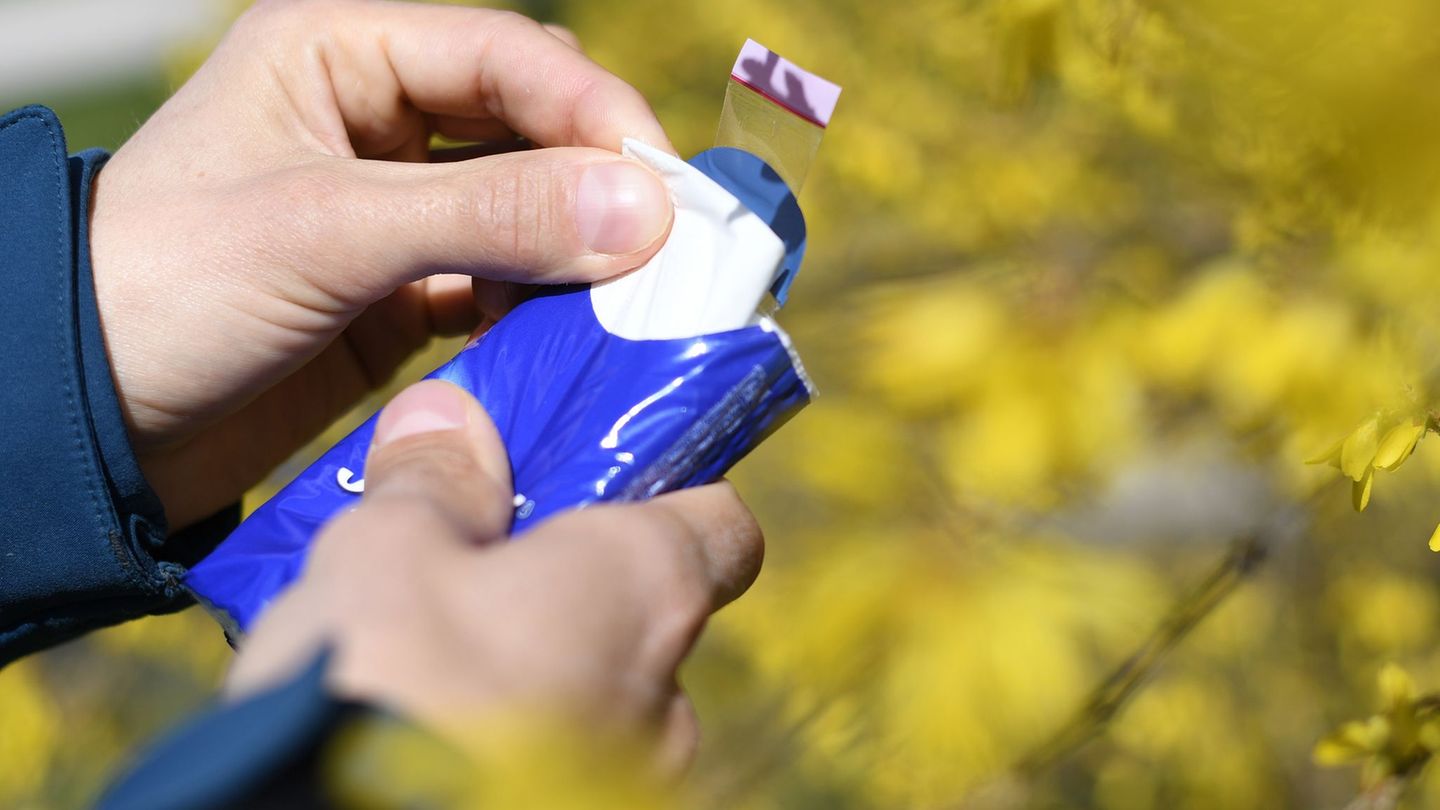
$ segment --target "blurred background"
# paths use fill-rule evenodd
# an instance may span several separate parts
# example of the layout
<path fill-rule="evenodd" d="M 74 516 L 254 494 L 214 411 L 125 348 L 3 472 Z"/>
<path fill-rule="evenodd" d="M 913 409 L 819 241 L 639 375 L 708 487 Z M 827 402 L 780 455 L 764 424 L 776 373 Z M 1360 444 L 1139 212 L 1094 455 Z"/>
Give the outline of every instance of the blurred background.
<path fill-rule="evenodd" d="M 1440 398 L 1440 128 L 1440 7 L 1425 0 L 948 0 L 882 4 L 857 0 L 628 0 L 610 3 L 553 0 L 512 6 L 573 28 L 595 59 L 644 91 L 684 155 L 711 145 L 730 64 L 747 36 L 846 87 L 801 199 L 810 223 L 810 255 L 783 317 L 823 395 L 733 473 L 768 533 L 767 567 L 750 595 L 719 613 L 684 676 L 706 731 L 699 763 L 675 803 L 722 808 L 1188 808 L 1367 807 L 1440 806 L 1440 781 L 1423 768 L 1440 739 L 1427 695 L 1440 687 L 1440 560 L 1425 545 L 1440 518 L 1440 440 L 1427 439 Z M 197 610 L 111 629 L 0 670 L 0 807 L 83 807 L 138 745 L 210 699 L 230 654 L 214 624 Z M 195 0 L 0 0 L 0 109 L 38 101 L 58 110 L 73 148 L 119 146 L 205 56 L 243 4 Z M 456 347 L 438 344 L 401 376 L 411 380 Z M 302 456 L 249 498 L 252 506 L 305 464 Z M 313 455 L 377 405 L 379 397 L 317 442 Z"/>

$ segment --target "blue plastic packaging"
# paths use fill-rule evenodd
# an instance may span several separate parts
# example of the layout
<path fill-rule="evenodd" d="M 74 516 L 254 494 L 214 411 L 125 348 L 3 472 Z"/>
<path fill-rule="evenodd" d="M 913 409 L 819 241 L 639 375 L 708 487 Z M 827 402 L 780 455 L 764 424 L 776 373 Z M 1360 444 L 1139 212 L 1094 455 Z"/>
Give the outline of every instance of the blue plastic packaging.
<path fill-rule="evenodd" d="M 512 537 L 517 537 L 553 513 L 602 501 L 632 501 L 715 480 L 808 401 L 812 391 L 785 334 L 767 318 L 744 328 L 687 338 L 636 341 L 610 333 L 598 322 L 587 287 L 555 288 L 519 306 L 428 377 L 452 381 L 474 394 L 493 419 L 509 452 L 517 498 Z M 267 605 L 301 574 L 313 536 L 333 515 L 356 504 L 375 421 L 374 415 L 267 501 L 185 576 L 185 586 L 233 633 L 245 633 Z M 771 292 L 782 303 L 805 250 L 805 225 L 794 195 L 764 162 L 741 149 L 717 148 L 699 154 L 689 163 L 724 187 L 782 239 L 785 256 Z"/>

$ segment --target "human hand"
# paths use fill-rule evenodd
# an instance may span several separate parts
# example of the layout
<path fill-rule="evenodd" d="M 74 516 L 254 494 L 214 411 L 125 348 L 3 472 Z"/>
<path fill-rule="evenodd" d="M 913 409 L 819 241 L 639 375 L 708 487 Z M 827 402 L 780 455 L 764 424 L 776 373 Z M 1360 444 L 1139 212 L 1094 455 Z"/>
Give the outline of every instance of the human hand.
<path fill-rule="evenodd" d="M 405 390 L 381 413 L 366 468 L 366 489 L 359 507 L 334 519 L 318 537 L 302 578 L 271 606 L 243 645 L 226 688 L 230 694 L 244 694 L 283 679 L 305 665 L 323 645 L 332 650 L 327 679 L 334 693 L 391 708 L 461 741 L 493 713 L 537 708 L 565 715 L 592 728 L 657 734 L 659 764 L 671 770 L 688 760 L 698 737 L 693 713 L 674 675 L 711 613 L 743 592 L 758 574 L 764 546 L 757 524 L 726 483 L 664 495 L 644 504 L 598 505 L 550 519 L 514 543 L 506 542 L 513 496 L 505 451 L 491 421 L 472 397 L 447 382 L 430 380 Z"/>
<path fill-rule="evenodd" d="M 493 318 L 505 309 L 505 283 L 584 282 L 640 266 L 662 243 L 673 213 L 664 185 L 642 165 L 613 154 L 627 135 L 669 149 L 658 122 L 639 93 L 580 54 L 570 34 L 507 12 L 362 0 L 259 2 L 233 28 L 205 65 L 114 155 L 97 179 L 91 231 L 94 277 L 104 335 L 131 440 L 145 474 L 164 504 L 173 530 L 223 508 L 390 374 L 434 333 L 463 333 L 478 325 L 477 305 Z M 519 135 L 547 148 L 448 163 L 428 163 L 432 133 L 467 141 L 506 142 Z"/>

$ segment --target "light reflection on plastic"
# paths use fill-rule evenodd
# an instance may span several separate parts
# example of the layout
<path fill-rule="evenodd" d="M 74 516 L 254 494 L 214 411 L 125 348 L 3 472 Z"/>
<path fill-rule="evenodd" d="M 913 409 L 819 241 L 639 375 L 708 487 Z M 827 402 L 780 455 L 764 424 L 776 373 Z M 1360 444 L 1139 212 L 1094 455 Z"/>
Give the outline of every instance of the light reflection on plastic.
<path fill-rule="evenodd" d="M 628 410 L 621 418 L 616 421 L 599 445 L 603 448 L 612 450 L 618 446 L 618 433 L 636 416 L 645 409 L 660 399 L 670 394 L 684 382 L 685 377 L 677 377 L 660 390 L 647 397 Z"/>

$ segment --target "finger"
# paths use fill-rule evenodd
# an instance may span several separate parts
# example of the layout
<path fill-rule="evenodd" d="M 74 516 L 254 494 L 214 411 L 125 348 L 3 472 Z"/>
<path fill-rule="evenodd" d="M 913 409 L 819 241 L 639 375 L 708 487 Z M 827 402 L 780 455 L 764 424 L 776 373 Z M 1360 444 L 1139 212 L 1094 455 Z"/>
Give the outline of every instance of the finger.
<path fill-rule="evenodd" d="M 662 495 L 647 505 L 654 509 L 665 509 L 674 518 L 686 524 L 704 558 L 712 591 L 713 608 L 717 609 L 742 595 L 757 578 L 764 559 L 764 538 L 758 523 L 730 483 L 722 480 L 718 483 Z"/>
<path fill-rule="evenodd" d="M 535 21 L 510 12 L 441 6 L 382 4 L 356 31 L 364 43 L 382 43 L 384 61 L 392 71 L 404 97 L 422 111 L 441 115 L 499 119 L 519 133 L 545 146 L 589 146 L 618 151 L 624 137 L 635 137 L 660 148 L 674 150 L 654 114 L 639 92 L 580 53 L 577 49 Z M 369 116 L 375 87 L 336 82 L 337 99 L 347 120 Z M 352 46 L 335 55 L 338 59 L 354 54 L 370 54 L 372 49 Z"/>
<path fill-rule="evenodd" d="M 225 700 L 237 699 L 290 679 L 315 658 L 316 650 L 325 645 L 327 629 L 327 606 L 311 589 L 295 587 L 283 591 L 260 616 L 258 622 L 247 635 L 238 639 L 239 651 L 224 679 L 221 690 Z"/>
<path fill-rule="evenodd" d="M 430 127 L 424 124 L 422 116 L 414 125 L 404 128 L 403 133 L 387 149 L 367 148 L 361 143 L 354 144 L 359 156 L 364 158 L 391 161 L 417 163 L 428 162 L 430 150 Z"/>
<path fill-rule="evenodd" d="M 568 545 L 567 554 L 576 559 L 593 557 L 611 572 L 606 587 L 617 592 L 615 598 L 633 603 L 656 627 L 657 644 L 651 668 L 661 670 L 676 666 L 699 633 L 710 613 L 742 594 L 757 577 L 763 558 L 763 536 L 754 518 L 727 481 L 663 496 L 644 503 L 596 506 L 562 515 L 537 527 L 526 540 Z"/>
<path fill-rule="evenodd" d="M 442 274 L 422 280 L 432 334 L 443 336 L 455 336 L 469 333 L 480 323 L 481 315 L 473 291 L 473 280 L 467 276 L 452 274 Z"/>
<path fill-rule="evenodd" d="M 534 145 L 525 139 L 514 138 L 507 140 L 487 141 L 459 146 L 431 149 L 429 156 L 429 163 L 453 163 L 532 149 Z"/>
<path fill-rule="evenodd" d="M 364 506 L 373 514 L 401 502 L 418 511 L 405 513 L 427 524 L 431 516 L 445 522 L 459 537 L 476 543 L 500 538 L 508 532 L 513 511 L 509 462 L 499 435 L 492 421 L 472 396 L 449 382 L 427 379 L 400 392 L 382 412 L 375 425 L 370 454 L 366 461 Z"/>
<path fill-rule="evenodd" d="M 435 332 L 429 292 L 430 280 L 424 279 L 401 287 L 362 311 L 347 325 L 338 341 L 347 351 L 347 355 L 361 371 L 364 384 L 361 393 L 383 386 L 414 353 L 422 349 Z M 342 407 L 349 406 L 348 398 Z"/>
<path fill-rule="evenodd" d="M 579 39 L 572 30 L 562 25 L 551 23 L 546 23 L 542 25 L 547 31 L 576 51 L 585 52 Z"/>
<path fill-rule="evenodd" d="M 435 115 L 430 118 L 435 132 L 454 141 L 480 142 L 486 143 L 515 141 L 518 137 L 513 130 L 501 121 L 490 117 L 472 118 L 453 116 Z"/>
<path fill-rule="evenodd" d="M 267 206 L 245 208 L 271 241 L 303 248 L 292 253 L 317 259 L 302 267 L 301 284 L 322 295 L 317 301 L 306 296 L 306 289 L 279 290 L 287 299 L 322 310 L 351 309 L 371 303 L 424 276 L 447 272 L 525 283 L 589 282 L 638 267 L 658 249 L 668 232 L 675 212 L 668 191 L 659 177 L 639 162 L 591 149 L 539 149 L 450 164 L 408 164 L 328 158 L 265 179 Z M 275 276 L 280 283 L 292 282 L 293 273 Z"/>
<path fill-rule="evenodd" d="M 474 301 L 483 322 L 494 322 L 505 316 L 515 307 L 529 299 L 536 289 L 535 287 L 506 282 L 495 282 L 476 280 L 473 286 Z"/>

